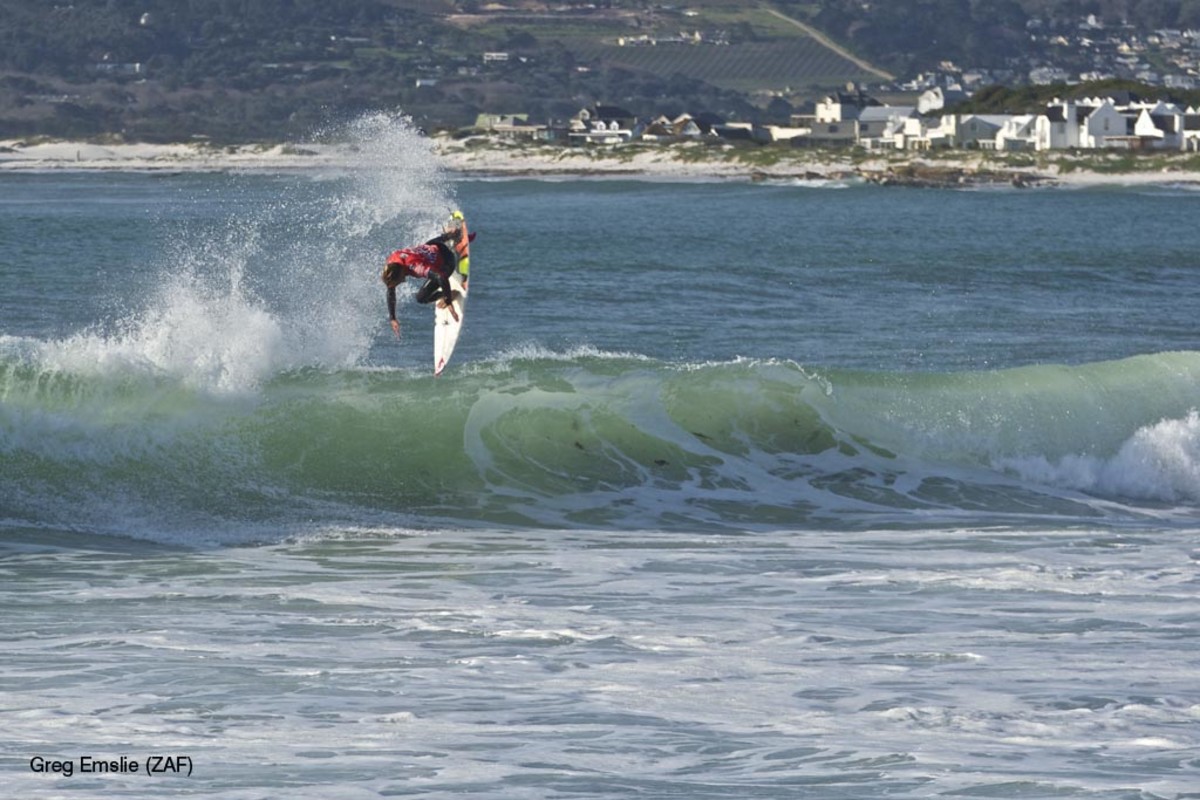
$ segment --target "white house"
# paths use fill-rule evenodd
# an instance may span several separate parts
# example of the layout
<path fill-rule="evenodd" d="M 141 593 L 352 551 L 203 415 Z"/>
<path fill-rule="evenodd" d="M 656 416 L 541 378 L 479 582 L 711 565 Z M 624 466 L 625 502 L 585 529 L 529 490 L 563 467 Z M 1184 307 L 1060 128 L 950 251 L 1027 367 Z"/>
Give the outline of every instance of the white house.
<path fill-rule="evenodd" d="M 811 134 L 811 127 L 772 125 L 766 125 L 765 129 L 773 142 L 786 142 L 800 137 L 804 137 Z"/>
<path fill-rule="evenodd" d="M 937 129 L 931 126 L 922 118 L 918 116 L 903 119 L 901 126 L 893 133 L 892 142 L 896 149 L 907 150 L 929 150 L 934 146 L 929 135 Z"/>
<path fill-rule="evenodd" d="M 615 121 L 607 122 L 600 120 L 594 120 L 582 129 L 571 129 L 568 134 L 568 139 L 571 144 L 601 144 L 606 145 L 619 144 L 630 141 L 633 135 L 632 130 L 620 127 L 619 123 Z"/>
<path fill-rule="evenodd" d="M 767 129 L 754 123 L 731 121 L 712 126 L 712 132 L 721 139 L 739 141 L 752 141 L 760 143 L 766 143 L 772 141 L 772 136 Z"/>
<path fill-rule="evenodd" d="M 1031 150 L 1036 149 L 1038 115 L 1030 114 L 1009 116 L 1004 122 L 996 136 L 996 149 L 1002 151 Z"/>
<path fill-rule="evenodd" d="M 1010 117 L 1006 115 L 993 115 L 969 114 L 967 115 L 955 115 L 944 118 L 942 128 L 949 138 L 949 145 L 958 148 L 991 150 L 997 147 L 997 136 Z"/>
<path fill-rule="evenodd" d="M 1184 113 L 1181 148 L 1189 152 L 1200 152 L 1200 107 L 1188 107 Z"/>
<path fill-rule="evenodd" d="M 1080 146 L 1078 116 L 1079 108 L 1074 101 L 1064 100 L 1054 100 L 1047 108 L 1045 113 L 1038 116 L 1035 128 L 1035 150 L 1045 150 L 1065 149 Z"/>
<path fill-rule="evenodd" d="M 690 114 L 684 113 L 676 117 L 671 123 L 677 135 L 686 140 L 690 140 L 697 139 L 705 135 L 698 122 Z"/>
<path fill-rule="evenodd" d="M 617 144 L 628 141 L 633 138 L 637 120 L 634 115 L 622 108 L 595 103 L 592 108 L 581 109 L 571 120 L 569 125 L 568 140 L 571 145 L 590 144 Z"/>
<path fill-rule="evenodd" d="M 966 100 L 969 96 L 967 92 L 957 89 L 949 89 L 938 86 L 923 92 L 917 100 L 917 111 L 923 115 L 942 110 L 947 106 Z"/>
<path fill-rule="evenodd" d="M 669 142 L 694 140 L 703 136 L 702 130 L 691 115 L 684 113 L 673 119 L 662 115 L 646 124 L 640 135 L 643 140 L 657 142 Z"/>
<path fill-rule="evenodd" d="M 1183 149 L 1184 135 L 1184 111 L 1172 103 L 1160 102 L 1149 108 L 1142 108 L 1135 121 L 1133 132 L 1143 147 L 1147 146 L 1157 149 Z"/>
<path fill-rule="evenodd" d="M 1132 142 L 1130 138 L 1132 133 L 1130 119 L 1119 111 L 1111 101 L 1106 99 L 1095 109 L 1080 108 L 1084 113 L 1081 120 L 1078 147 L 1089 148 L 1131 147 Z"/>
<path fill-rule="evenodd" d="M 859 144 L 868 148 L 879 147 L 894 147 L 894 137 L 897 131 L 903 132 L 903 120 L 917 116 L 916 108 L 911 106 L 892 106 L 876 105 L 863 108 L 856 121 L 856 139 Z"/>
<path fill-rule="evenodd" d="M 860 145 L 873 149 L 883 149 L 887 148 L 906 149 L 917 143 L 910 141 L 906 133 L 910 129 L 908 125 L 909 119 L 901 117 L 891 117 L 885 122 L 882 130 L 875 136 L 865 140 L 860 140 Z M 920 130 L 920 118 L 915 116 L 911 118 L 918 123 L 916 130 Z"/>
<path fill-rule="evenodd" d="M 815 104 L 815 122 L 822 123 L 836 123 L 854 120 L 859 118 L 864 109 L 881 105 L 879 101 L 868 97 L 862 91 L 853 94 L 838 92 L 826 96 Z"/>

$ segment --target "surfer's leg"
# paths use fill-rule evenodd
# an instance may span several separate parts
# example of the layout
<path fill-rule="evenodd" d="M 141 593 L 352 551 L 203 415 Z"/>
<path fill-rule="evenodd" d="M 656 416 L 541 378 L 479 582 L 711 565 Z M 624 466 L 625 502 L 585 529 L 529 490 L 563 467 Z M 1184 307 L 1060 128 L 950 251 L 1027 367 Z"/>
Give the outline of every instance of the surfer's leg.
<path fill-rule="evenodd" d="M 447 275 L 451 274 L 459 269 L 459 260 L 457 252 L 451 247 L 443 242 L 439 242 L 437 246 L 442 256 L 442 262 L 445 266 Z"/>
<path fill-rule="evenodd" d="M 426 304 L 438 299 L 441 293 L 439 284 L 435 277 L 431 277 L 426 279 L 425 283 L 418 291 L 415 296 L 416 302 L 420 304 Z"/>

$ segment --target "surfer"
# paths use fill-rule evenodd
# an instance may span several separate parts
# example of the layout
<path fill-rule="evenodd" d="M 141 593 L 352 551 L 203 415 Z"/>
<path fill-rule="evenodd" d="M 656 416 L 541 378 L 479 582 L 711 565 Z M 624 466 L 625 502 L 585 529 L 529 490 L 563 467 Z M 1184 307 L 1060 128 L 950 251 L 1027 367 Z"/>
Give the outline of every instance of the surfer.
<path fill-rule="evenodd" d="M 453 301 L 454 293 L 449 282 L 450 275 L 457 270 L 465 283 L 469 269 L 469 243 L 474 237 L 468 233 L 462 212 L 454 211 L 442 234 L 420 245 L 394 251 L 387 257 L 382 275 L 387 291 L 387 301 L 390 325 L 398 338 L 400 334 L 400 326 L 396 314 L 396 287 L 409 276 L 425 279 L 425 283 L 415 295 L 416 302 L 426 304 L 437 301 L 445 305 Z"/>

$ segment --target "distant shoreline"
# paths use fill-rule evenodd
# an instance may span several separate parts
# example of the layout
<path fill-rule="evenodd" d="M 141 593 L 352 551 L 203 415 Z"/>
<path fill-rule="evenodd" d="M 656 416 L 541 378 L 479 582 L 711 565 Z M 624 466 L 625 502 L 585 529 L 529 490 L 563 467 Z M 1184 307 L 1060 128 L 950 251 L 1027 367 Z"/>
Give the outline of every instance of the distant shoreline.
<path fill-rule="evenodd" d="M 887 185 L 948 187 L 990 185 L 1015 187 L 1200 184 L 1200 159 L 1194 154 L 1170 153 L 1131 154 L 1118 152 L 993 154 L 974 151 L 943 151 L 935 154 L 846 152 L 729 145 L 625 145 L 615 148 L 570 148 L 489 140 L 436 137 L 429 140 L 432 153 L 448 171 L 465 176 L 512 178 L 617 178 L 665 181 L 859 181 Z M 206 144 L 146 144 L 0 140 L 0 174 L 19 172 L 86 171 L 164 171 L 191 172 L 286 171 L 316 168 L 361 168 L 361 156 L 352 147 L 326 144 L 243 145 L 223 147 Z"/>

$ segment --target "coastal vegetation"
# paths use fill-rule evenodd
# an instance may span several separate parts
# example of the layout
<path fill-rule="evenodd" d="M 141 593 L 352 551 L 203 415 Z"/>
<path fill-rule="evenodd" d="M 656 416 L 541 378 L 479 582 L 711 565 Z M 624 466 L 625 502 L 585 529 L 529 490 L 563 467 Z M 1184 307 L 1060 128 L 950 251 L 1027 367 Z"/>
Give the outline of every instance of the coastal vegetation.
<path fill-rule="evenodd" d="M 1074 99 L 1099 96 L 1110 96 L 1121 93 L 1143 98 L 1154 98 L 1176 103 L 1182 107 L 1200 106 L 1200 90 L 1170 89 L 1149 86 L 1132 80 L 1107 79 L 1071 85 L 1058 83 L 1045 85 L 999 86 L 985 87 L 972 96 L 945 109 L 946 113 L 972 114 L 1019 114 L 1042 108 L 1055 99 Z"/>

